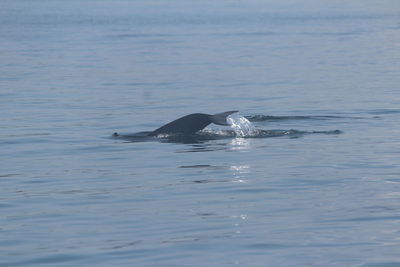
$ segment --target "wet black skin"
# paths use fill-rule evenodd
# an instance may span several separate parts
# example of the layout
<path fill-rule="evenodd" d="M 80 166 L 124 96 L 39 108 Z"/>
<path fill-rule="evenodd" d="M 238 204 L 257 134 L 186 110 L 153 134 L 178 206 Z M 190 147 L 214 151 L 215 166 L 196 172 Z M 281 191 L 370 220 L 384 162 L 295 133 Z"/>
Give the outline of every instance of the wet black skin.
<path fill-rule="evenodd" d="M 193 113 L 195 114 L 190 114 L 173 121 L 149 133 L 149 136 L 156 136 L 162 134 L 175 134 L 192 135 L 199 131 L 203 129 L 207 126 L 212 123 L 211 118 L 212 115 L 200 113 Z"/>

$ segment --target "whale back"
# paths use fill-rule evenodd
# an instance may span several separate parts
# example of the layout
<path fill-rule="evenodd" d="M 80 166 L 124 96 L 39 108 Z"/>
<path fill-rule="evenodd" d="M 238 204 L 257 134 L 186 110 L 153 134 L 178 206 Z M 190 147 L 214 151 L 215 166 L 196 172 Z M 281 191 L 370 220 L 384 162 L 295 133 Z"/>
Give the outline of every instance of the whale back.
<path fill-rule="evenodd" d="M 212 121 L 211 120 L 211 115 L 199 113 L 195 113 L 193 114 L 187 115 L 171 122 L 157 129 L 149 134 L 155 136 L 161 134 L 176 134 L 176 133 L 189 135 L 193 134 L 209 125 Z"/>
<path fill-rule="evenodd" d="M 177 134 L 192 135 L 199 131 L 203 129 L 210 124 L 213 123 L 220 125 L 225 125 L 225 126 L 229 125 L 226 119 L 230 114 L 237 112 L 238 111 L 227 111 L 229 112 L 220 113 L 212 115 L 200 113 L 195 113 L 187 115 L 171 122 L 153 131 L 148 135 L 155 136 L 162 134 Z"/>

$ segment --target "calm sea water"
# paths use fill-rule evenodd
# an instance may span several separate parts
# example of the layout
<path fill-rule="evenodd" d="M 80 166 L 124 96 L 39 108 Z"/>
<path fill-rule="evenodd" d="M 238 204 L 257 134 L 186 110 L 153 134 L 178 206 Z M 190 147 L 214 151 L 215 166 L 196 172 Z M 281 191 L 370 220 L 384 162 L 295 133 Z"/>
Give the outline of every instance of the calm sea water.
<path fill-rule="evenodd" d="M 400 87 L 400 1 L 288 1 L 158 1 L 98 0 L 49 1 L 0 0 L 0 266 L 361 266 L 365 267 L 400 266 Z M 110 138 L 113 132 L 131 133 L 152 130 L 176 118 L 193 112 L 216 113 L 238 109 L 257 129 L 286 134 L 241 138 L 230 136 L 196 142 L 158 139 L 140 142 Z M 228 130 L 222 126 L 211 126 L 213 132 Z"/>

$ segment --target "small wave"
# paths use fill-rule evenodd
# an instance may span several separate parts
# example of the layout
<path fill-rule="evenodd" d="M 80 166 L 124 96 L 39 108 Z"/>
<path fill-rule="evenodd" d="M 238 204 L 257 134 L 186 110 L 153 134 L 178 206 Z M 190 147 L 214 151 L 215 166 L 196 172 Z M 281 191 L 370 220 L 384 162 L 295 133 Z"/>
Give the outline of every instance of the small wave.
<path fill-rule="evenodd" d="M 248 135 L 237 135 L 235 131 L 231 130 L 217 130 L 207 129 L 206 131 L 202 131 L 197 134 L 197 136 L 208 137 L 210 140 L 215 139 L 226 138 L 230 137 L 253 138 L 263 138 L 282 137 L 286 136 L 292 138 L 300 137 L 304 135 L 311 134 L 337 135 L 344 133 L 339 130 L 315 131 L 306 131 L 291 129 L 287 130 L 281 129 L 270 129 L 272 130 L 255 129 Z"/>
<path fill-rule="evenodd" d="M 301 136 L 305 134 L 338 134 L 342 133 L 338 130 L 328 131 L 302 131 L 290 129 L 291 130 L 268 130 L 256 129 L 254 125 L 245 117 L 238 114 L 233 114 L 228 117 L 227 121 L 231 124 L 231 127 L 234 131 L 236 137 L 251 138 L 262 138 L 271 137 L 288 136 L 293 138 Z M 290 116 L 289 118 L 294 119 L 316 118 L 320 119 L 325 118 L 330 118 L 333 116 L 312 116 L 314 117 L 306 116 Z M 264 120 L 266 117 L 275 119 L 289 119 L 286 117 L 276 117 L 260 115 Z"/>
<path fill-rule="evenodd" d="M 179 166 L 179 168 L 209 168 L 213 166 L 211 165 L 205 164 L 202 164 L 198 165 L 187 165 Z"/>
<path fill-rule="evenodd" d="M 244 117 L 237 114 L 233 114 L 229 116 L 228 116 L 227 120 L 231 127 L 235 132 L 237 136 L 242 137 L 249 137 L 255 135 L 257 131 L 253 124 L 247 119 Z"/>
<path fill-rule="evenodd" d="M 123 134 L 115 132 L 111 137 L 115 139 L 126 140 L 124 141 L 131 142 L 143 142 L 147 141 L 154 140 L 154 137 L 150 136 L 149 135 L 150 132 L 140 132 L 128 134 Z"/>
<path fill-rule="evenodd" d="M 221 130 L 205 129 L 193 135 L 164 135 L 155 137 L 146 135 L 144 133 L 130 134 L 125 135 L 121 134 L 115 134 L 111 137 L 130 142 L 137 142 L 158 141 L 168 143 L 175 143 L 190 144 L 203 143 L 208 141 L 215 140 L 240 137 L 241 138 L 269 138 L 278 137 L 299 138 L 305 135 L 316 134 L 333 135 L 337 135 L 343 132 L 339 130 L 317 131 L 305 131 L 292 129 L 286 130 L 276 129 L 268 130 L 256 129 L 252 131 L 250 135 L 239 135 L 233 130 Z"/>
<path fill-rule="evenodd" d="M 336 116 L 327 116 L 329 115 L 323 116 L 317 116 L 319 115 L 313 116 L 277 116 L 263 115 L 259 114 L 257 115 L 245 116 L 249 121 L 254 122 L 273 121 L 295 120 L 325 120 L 341 118 L 345 118 L 346 117 Z"/>
<path fill-rule="evenodd" d="M 200 164 L 196 165 L 183 165 L 178 167 L 178 168 L 187 169 L 208 169 L 212 170 L 225 169 L 228 167 L 224 166 L 219 166 L 204 164 Z"/>
<path fill-rule="evenodd" d="M 282 137 L 286 136 L 292 138 L 296 138 L 309 134 L 318 134 L 333 135 L 337 135 L 342 133 L 342 131 L 338 130 L 318 131 L 305 131 L 292 129 L 286 130 L 282 130 L 278 129 L 274 130 L 264 130 L 258 129 L 255 134 L 250 137 L 255 138 L 265 138 L 278 137 Z"/>
<path fill-rule="evenodd" d="M 371 114 L 381 115 L 390 114 L 398 114 L 400 113 L 400 109 L 378 109 L 374 110 L 368 112 Z"/>
<path fill-rule="evenodd" d="M 208 128 L 206 128 L 195 134 L 201 136 L 213 138 L 214 137 L 234 137 L 236 136 L 235 131 L 231 130 L 220 130 Z"/>

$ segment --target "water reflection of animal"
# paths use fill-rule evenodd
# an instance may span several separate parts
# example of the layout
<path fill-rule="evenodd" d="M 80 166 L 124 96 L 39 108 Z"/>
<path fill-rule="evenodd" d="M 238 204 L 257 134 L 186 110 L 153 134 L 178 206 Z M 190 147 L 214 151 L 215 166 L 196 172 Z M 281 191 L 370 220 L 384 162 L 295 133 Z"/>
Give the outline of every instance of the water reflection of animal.
<path fill-rule="evenodd" d="M 239 111 L 229 111 L 225 112 L 212 115 L 200 113 L 196 113 L 190 114 L 175 120 L 151 132 L 145 132 L 147 136 L 155 136 L 163 134 L 175 134 L 192 135 L 199 131 L 203 129 L 207 126 L 212 123 L 219 125 L 230 126 L 230 125 L 227 121 L 227 117 L 231 114 L 238 112 Z M 118 136 L 120 135 L 114 132 L 114 136 Z"/>

